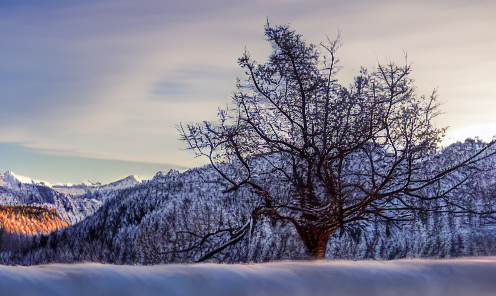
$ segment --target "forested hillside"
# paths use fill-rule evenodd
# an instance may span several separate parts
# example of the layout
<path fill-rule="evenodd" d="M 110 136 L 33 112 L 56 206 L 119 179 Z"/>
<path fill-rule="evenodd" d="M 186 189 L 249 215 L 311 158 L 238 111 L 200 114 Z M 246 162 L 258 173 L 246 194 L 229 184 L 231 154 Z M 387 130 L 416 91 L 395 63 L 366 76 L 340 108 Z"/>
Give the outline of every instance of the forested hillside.
<path fill-rule="evenodd" d="M 227 247 L 209 260 L 223 262 L 260 262 L 284 259 L 299 259 L 308 257 L 305 247 L 291 224 L 264 218 L 256 223 L 248 217 L 252 207 L 257 205 L 257 196 L 247 188 L 223 194 L 226 184 L 209 165 L 181 173 L 171 170 L 168 174 L 159 173 L 150 181 L 121 191 L 113 198 L 108 199 L 94 214 L 75 224 L 47 235 L 35 236 L 29 246 L 20 251 L 2 252 L 0 259 L 3 264 L 21 264 L 26 265 L 53 262 L 77 262 L 90 261 L 120 264 L 152 264 L 174 262 L 193 262 L 206 255 L 212 250 L 237 237 L 235 231 L 247 224 L 252 230 L 236 244 Z M 378 220 L 351 224 L 333 234 L 328 242 L 326 258 L 361 259 L 388 259 L 422 257 L 449 257 L 496 254 L 496 231 L 494 220 L 488 215 L 476 215 L 466 211 L 454 210 L 450 213 L 441 211 L 414 211 L 404 223 L 388 223 Z M 442 203 L 451 200 L 462 202 L 465 208 L 485 212 L 494 210 L 496 203 L 496 173 L 491 169 L 494 165 L 494 159 L 487 159 L 476 168 L 465 168 L 472 173 L 462 171 L 456 177 L 469 179 L 451 191 L 445 200 L 433 200 L 429 208 L 446 208 Z M 441 151 L 432 161 L 431 166 L 448 164 L 463 159 L 466 150 L 475 150 L 483 145 L 480 141 L 468 140 L 463 143 L 456 143 Z"/>
<path fill-rule="evenodd" d="M 47 234 L 55 230 L 63 228 L 69 225 L 69 223 L 62 219 L 54 208 L 50 208 L 46 206 L 0 206 L 0 251 L 14 251 L 22 249 L 29 246 L 33 235 L 43 234 Z"/>
<path fill-rule="evenodd" d="M 68 226 L 69 224 L 60 218 L 58 214 L 55 210 L 43 207 L 27 206 L 0 206 L 0 229 L 9 233 L 32 234 L 40 234 L 42 233 L 47 234 L 55 230 Z"/>

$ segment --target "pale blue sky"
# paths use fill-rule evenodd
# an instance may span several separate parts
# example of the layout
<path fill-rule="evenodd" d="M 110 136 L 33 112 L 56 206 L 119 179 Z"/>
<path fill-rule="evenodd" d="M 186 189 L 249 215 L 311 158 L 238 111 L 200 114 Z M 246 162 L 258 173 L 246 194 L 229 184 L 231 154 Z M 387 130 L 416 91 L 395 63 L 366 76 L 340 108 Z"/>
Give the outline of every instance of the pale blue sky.
<path fill-rule="evenodd" d="M 193 156 L 178 139 L 174 124 L 214 119 L 218 107 L 226 103 L 234 89 L 236 77 L 243 77 L 236 61 L 246 47 L 257 61 L 263 62 L 271 48 L 264 40 L 263 29 L 267 16 L 273 24 L 289 23 L 310 42 L 317 43 L 341 30 L 344 44 L 339 53 L 343 68 L 340 77 L 346 83 L 358 72 L 360 66 L 373 67 L 377 60 L 403 62 L 403 50 L 407 51 L 419 92 L 427 95 L 437 86 L 445 114 L 437 119 L 440 126 L 451 126 L 452 136 L 458 138 L 479 135 L 487 138 L 496 133 L 496 36 L 496 1 L 324 1 L 264 0 L 244 1 L 222 0 L 213 1 L 105 0 L 101 1 L 1 0 L 0 8 L 0 174 L 9 169 L 19 174 L 54 182 L 80 182 L 85 179 L 108 182 L 126 174 L 138 174 L 145 178 L 153 176 L 157 170 L 166 170 L 172 166 L 191 167 L 206 162 Z"/>

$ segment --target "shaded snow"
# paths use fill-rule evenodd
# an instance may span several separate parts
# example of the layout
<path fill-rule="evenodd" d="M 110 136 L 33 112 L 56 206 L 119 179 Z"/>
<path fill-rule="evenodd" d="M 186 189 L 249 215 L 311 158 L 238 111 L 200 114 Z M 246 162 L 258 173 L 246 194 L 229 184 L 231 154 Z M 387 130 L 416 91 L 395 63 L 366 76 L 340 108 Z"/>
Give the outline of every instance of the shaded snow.
<path fill-rule="evenodd" d="M 92 263 L 70 265 L 58 264 L 42 266 L 22 267 L 0 266 L 0 295 L 161 295 L 178 296 L 195 295 L 202 296 L 219 295 L 268 295 L 274 296 L 283 295 L 338 295 L 382 295 L 424 295 L 428 296 L 443 295 L 494 295 L 496 290 L 496 256 L 447 260 L 403 260 L 378 262 L 368 261 L 357 261 L 278 262 L 274 263 L 237 265 L 217 264 L 136 266 L 121 266 Z"/>

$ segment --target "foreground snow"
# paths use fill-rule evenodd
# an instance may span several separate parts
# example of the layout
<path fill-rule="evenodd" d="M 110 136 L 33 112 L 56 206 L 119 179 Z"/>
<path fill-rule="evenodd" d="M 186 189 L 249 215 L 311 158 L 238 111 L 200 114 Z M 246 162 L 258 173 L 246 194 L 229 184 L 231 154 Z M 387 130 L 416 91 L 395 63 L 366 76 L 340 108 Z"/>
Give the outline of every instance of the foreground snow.
<path fill-rule="evenodd" d="M 42 266 L 22 267 L 0 266 L 0 295 L 160 295 L 261 295 L 273 296 L 282 295 L 369 295 L 496 295 L 496 257 L 480 257 L 474 258 L 443 260 L 404 260 L 377 262 L 367 261 L 360 262 L 344 261 L 284 262 L 260 264 L 234 265 L 212 264 L 144 266 L 120 266 L 91 263 L 70 265 L 58 264 Z"/>

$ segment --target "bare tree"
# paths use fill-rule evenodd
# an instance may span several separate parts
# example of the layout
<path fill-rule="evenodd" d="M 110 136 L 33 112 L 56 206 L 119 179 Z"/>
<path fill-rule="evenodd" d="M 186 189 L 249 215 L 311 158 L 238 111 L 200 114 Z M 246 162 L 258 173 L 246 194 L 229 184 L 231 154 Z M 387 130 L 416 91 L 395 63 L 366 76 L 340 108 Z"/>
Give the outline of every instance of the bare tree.
<path fill-rule="evenodd" d="M 323 52 L 318 52 L 318 46 L 306 44 L 302 38 L 287 26 L 271 26 L 267 23 L 264 33 L 274 49 L 265 64 L 256 64 L 246 51 L 238 61 L 248 77 L 244 82 L 239 81 L 230 106 L 218 112 L 219 122 L 206 122 L 178 127 L 182 138 L 197 155 L 208 157 L 212 165 L 226 183 L 225 193 L 247 186 L 259 197 L 251 213 L 251 220 L 236 229 L 224 229 L 232 234 L 231 239 L 205 255 L 200 261 L 211 257 L 228 246 L 238 242 L 248 233 L 259 217 L 268 217 L 274 221 L 285 220 L 293 224 L 311 255 L 316 258 L 324 258 L 330 234 L 347 225 L 377 218 L 390 222 L 407 220 L 413 211 L 469 211 L 449 201 L 449 193 L 465 181 L 467 176 L 452 178 L 454 174 L 493 154 L 491 147 L 494 141 L 460 161 L 439 166 L 434 161 L 446 129 L 435 127 L 432 119 L 440 113 L 435 90 L 428 96 L 417 96 L 411 75 L 411 65 L 398 66 L 393 63 L 378 66 L 371 74 L 364 68 L 348 88 L 337 83 L 336 75 L 339 69 L 336 51 L 340 46 L 339 37 L 319 45 Z M 434 209 L 423 205 L 417 201 L 443 200 Z M 213 234 L 209 233 L 197 245 Z"/>

